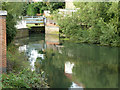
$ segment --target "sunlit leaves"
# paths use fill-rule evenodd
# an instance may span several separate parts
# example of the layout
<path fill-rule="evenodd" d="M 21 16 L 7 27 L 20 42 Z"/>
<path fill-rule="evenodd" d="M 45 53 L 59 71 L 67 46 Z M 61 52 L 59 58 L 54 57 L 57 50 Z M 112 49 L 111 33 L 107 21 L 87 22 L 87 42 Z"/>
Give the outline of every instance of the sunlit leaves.
<path fill-rule="evenodd" d="M 119 17 L 118 12 L 118 3 L 116 2 L 76 2 L 74 3 L 77 9 L 78 8 L 80 9 L 71 16 L 63 18 L 60 19 L 62 20 L 57 19 L 63 33 L 67 36 L 68 36 L 73 39 L 74 37 L 74 40 L 82 42 L 99 43 L 99 44 L 104 45 L 120 46 L 120 38 L 118 34 L 119 33 L 118 26 L 119 25 L 118 22 Z M 107 33 L 104 33 L 105 32 Z"/>

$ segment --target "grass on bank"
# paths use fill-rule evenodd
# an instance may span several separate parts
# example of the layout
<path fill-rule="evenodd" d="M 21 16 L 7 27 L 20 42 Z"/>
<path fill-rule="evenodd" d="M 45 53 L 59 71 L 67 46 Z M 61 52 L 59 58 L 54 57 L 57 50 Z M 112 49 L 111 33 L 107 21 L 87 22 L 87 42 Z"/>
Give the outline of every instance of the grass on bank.
<path fill-rule="evenodd" d="M 44 26 L 44 24 L 40 24 L 34 25 L 36 24 L 29 24 L 25 25 L 29 28 L 32 27 Z"/>

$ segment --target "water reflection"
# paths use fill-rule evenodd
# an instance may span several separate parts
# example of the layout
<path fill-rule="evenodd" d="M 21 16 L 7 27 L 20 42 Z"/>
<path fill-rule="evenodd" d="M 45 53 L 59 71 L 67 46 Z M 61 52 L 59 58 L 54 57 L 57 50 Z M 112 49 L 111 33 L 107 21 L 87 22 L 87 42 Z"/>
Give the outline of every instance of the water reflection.
<path fill-rule="evenodd" d="M 83 88 L 84 87 L 79 85 L 79 87 L 76 83 L 72 82 L 72 86 L 71 84 L 70 88 L 80 88 L 80 90 L 85 90 L 81 88 Z"/>
<path fill-rule="evenodd" d="M 29 58 L 28 59 L 30 63 L 31 69 L 33 71 L 35 71 L 35 63 L 37 59 L 37 58 L 41 58 L 43 61 L 44 57 L 44 54 L 40 54 L 40 52 L 44 50 L 43 48 L 39 51 L 32 47 L 34 46 L 31 45 L 24 45 L 19 47 L 19 52 L 25 52 Z M 37 45 L 35 46 L 36 48 L 41 46 L 42 45 Z M 33 43 L 33 45 L 34 45 L 34 44 Z"/>
<path fill-rule="evenodd" d="M 20 54 L 22 52 L 26 52 L 27 50 L 27 45 L 22 45 L 24 46 L 20 46 L 18 50 L 19 50 Z"/>
<path fill-rule="evenodd" d="M 65 73 L 72 74 L 72 70 L 74 65 L 74 63 L 72 63 L 68 61 L 68 62 L 65 63 Z"/>
<path fill-rule="evenodd" d="M 52 34 L 46 34 L 45 37 L 45 41 L 47 45 L 56 45 L 60 44 L 59 39 L 59 35 L 54 35 L 56 34 L 50 35 Z"/>
<path fill-rule="evenodd" d="M 48 79 L 48 84 L 53 88 L 99 88 L 117 88 L 118 86 L 118 54 L 119 48 L 114 48 L 101 46 L 84 44 L 77 44 L 65 41 L 64 43 L 60 42 L 59 40 L 59 36 L 45 35 L 32 35 L 34 36 L 30 36 L 27 44 L 26 43 L 20 47 L 19 46 L 19 50 L 22 52 L 24 51 L 29 58 L 30 63 L 31 61 L 32 70 L 36 70 L 38 72 L 42 70 L 45 72 L 46 76 Z M 58 45 L 61 43 L 62 43 L 62 45 Z"/>
<path fill-rule="evenodd" d="M 30 63 L 31 67 L 31 70 L 34 71 L 35 69 L 35 65 L 36 59 L 40 57 L 42 59 L 44 59 L 44 54 L 39 54 L 37 50 L 33 49 L 33 51 L 32 49 L 30 53 L 29 51 L 28 57 L 29 55 L 29 60 L 31 64 Z"/>

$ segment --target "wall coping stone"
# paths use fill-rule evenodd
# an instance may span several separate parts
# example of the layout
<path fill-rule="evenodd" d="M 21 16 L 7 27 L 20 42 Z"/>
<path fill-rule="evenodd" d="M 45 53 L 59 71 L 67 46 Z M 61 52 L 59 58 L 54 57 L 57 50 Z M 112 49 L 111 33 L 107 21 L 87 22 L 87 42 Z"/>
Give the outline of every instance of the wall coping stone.
<path fill-rule="evenodd" d="M 6 16 L 7 15 L 7 11 L 4 11 L 0 10 L 0 16 Z"/>

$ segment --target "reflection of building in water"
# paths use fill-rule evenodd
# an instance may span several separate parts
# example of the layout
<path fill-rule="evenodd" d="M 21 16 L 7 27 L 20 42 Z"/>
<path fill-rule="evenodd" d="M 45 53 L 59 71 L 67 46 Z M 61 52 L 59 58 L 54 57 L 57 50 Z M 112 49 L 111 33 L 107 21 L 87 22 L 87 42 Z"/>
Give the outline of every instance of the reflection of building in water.
<path fill-rule="evenodd" d="M 59 35 L 55 35 L 47 34 L 45 36 L 46 48 L 50 49 L 57 50 L 57 49 L 55 45 L 59 45 Z"/>
<path fill-rule="evenodd" d="M 59 35 L 57 34 L 52 35 L 54 34 L 46 34 L 45 36 L 46 48 L 48 49 L 52 49 L 59 52 L 61 55 L 62 53 L 61 47 L 62 48 L 65 46 L 60 45 L 59 39 Z"/>
<path fill-rule="evenodd" d="M 72 85 L 71 85 L 69 90 L 74 90 L 71 88 L 78 88 L 78 90 L 83 90 L 84 86 L 80 83 L 77 82 L 72 79 L 72 72 L 73 74 L 72 70 L 74 66 L 74 63 L 72 63 L 68 61 L 68 62 L 65 63 L 65 69 L 64 67 L 65 75 L 65 76 L 71 80 L 72 81 Z"/>
<path fill-rule="evenodd" d="M 28 58 L 29 59 L 30 65 L 31 66 L 31 69 L 33 71 L 35 70 L 35 62 L 36 62 L 37 58 L 41 58 L 43 60 L 44 59 L 44 54 L 41 54 L 39 53 L 38 49 L 36 50 L 36 48 L 40 48 L 40 44 L 38 45 L 38 44 L 36 44 L 35 45 L 33 44 L 33 46 L 30 46 L 30 45 L 24 45 L 24 46 L 21 46 L 19 47 L 19 52 L 25 52 L 29 58 Z M 36 46 L 36 48 L 33 48 L 34 46 Z M 42 48 L 42 47 L 41 47 Z"/>
<path fill-rule="evenodd" d="M 59 44 L 59 35 L 56 35 L 46 34 L 45 37 L 46 44 L 57 45 Z"/>
<path fill-rule="evenodd" d="M 38 54 L 40 53 L 36 50 L 35 49 L 31 50 L 31 52 L 29 54 L 29 60 L 31 64 L 30 63 L 31 67 L 31 70 L 34 71 L 35 69 L 35 63 L 37 58 L 40 57 L 42 59 L 44 59 L 44 54 Z"/>
<path fill-rule="evenodd" d="M 72 74 L 72 68 L 73 70 L 74 63 L 66 62 L 65 65 L 65 73 Z"/>
<path fill-rule="evenodd" d="M 19 47 L 19 52 L 26 52 L 27 48 L 27 45 L 24 45 Z"/>
<path fill-rule="evenodd" d="M 70 87 L 71 89 L 68 90 L 75 90 L 73 89 L 72 88 L 78 88 L 78 90 L 83 90 L 83 86 L 82 86 L 78 83 L 72 82 L 72 85 Z"/>

